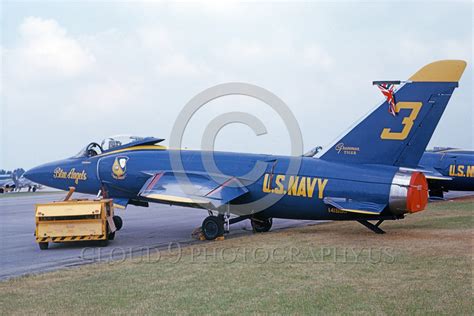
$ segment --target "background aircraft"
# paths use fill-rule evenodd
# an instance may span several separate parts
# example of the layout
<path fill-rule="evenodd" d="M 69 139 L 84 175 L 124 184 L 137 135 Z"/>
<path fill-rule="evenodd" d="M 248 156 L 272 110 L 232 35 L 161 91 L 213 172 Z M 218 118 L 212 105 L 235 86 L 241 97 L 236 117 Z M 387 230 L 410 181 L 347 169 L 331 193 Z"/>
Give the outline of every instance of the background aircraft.
<path fill-rule="evenodd" d="M 265 232 L 271 228 L 273 218 L 320 220 L 352 220 L 357 221 L 377 233 L 383 233 L 379 226 L 385 220 L 402 219 L 406 214 L 424 210 L 428 199 L 428 186 L 424 174 L 416 169 L 431 137 L 466 66 L 464 61 L 446 60 L 432 63 L 422 68 L 401 85 L 395 93 L 393 107 L 386 101 L 365 117 L 317 158 L 219 152 L 210 153 L 220 172 L 208 172 L 209 153 L 189 150 L 170 150 L 158 145 L 163 139 L 152 138 L 136 139 L 127 144 L 122 143 L 112 148 L 103 148 L 97 143 L 91 143 L 79 154 L 71 158 L 50 163 L 29 170 L 24 176 L 35 182 L 65 190 L 72 186 L 79 192 L 96 194 L 100 191 L 122 206 L 129 204 L 147 206 L 149 202 L 172 204 L 207 209 L 210 215 L 203 220 L 202 231 L 206 239 L 214 239 L 222 235 L 233 223 L 249 218 L 255 232 Z M 295 171 L 290 168 L 294 162 L 301 164 Z M 259 172 L 253 172 L 256 165 L 263 167 Z M 238 216 L 230 219 L 230 213 Z"/>
<path fill-rule="evenodd" d="M 31 192 L 36 192 L 36 190 L 42 187 L 41 184 L 36 183 L 24 177 L 23 175 L 19 176 L 15 173 L 0 175 L 0 193 L 4 193 L 12 191 L 20 191 L 24 188 L 28 188 L 28 192 L 33 191 Z"/>
<path fill-rule="evenodd" d="M 7 174 L 3 175 L 0 175 L 0 193 L 5 193 L 10 191 L 14 189 L 15 185 L 11 174 Z"/>
<path fill-rule="evenodd" d="M 443 192 L 451 191 L 474 191 L 474 151 L 449 148 L 439 149 L 433 149 L 435 150 L 425 152 L 420 162 L 420 166 L 424 169 L 428 170 L 427 173 L 440 175 L 438 177 L 434 176 L 428 180 L 430 197 L 436 197 L 443 198 Z"/>
<path fill-rule="evenodd" d="M 22 175 L 18 177 L 15 173 L 11 176 L 15 186 L 14 189 L 16 191 L 20 191 L 24 188 L 25 188 L 30 192 L 36 192 L 36 190 L 41 188 L 42 186 L 41 185 L 30 180 L 26 178 Z"/>

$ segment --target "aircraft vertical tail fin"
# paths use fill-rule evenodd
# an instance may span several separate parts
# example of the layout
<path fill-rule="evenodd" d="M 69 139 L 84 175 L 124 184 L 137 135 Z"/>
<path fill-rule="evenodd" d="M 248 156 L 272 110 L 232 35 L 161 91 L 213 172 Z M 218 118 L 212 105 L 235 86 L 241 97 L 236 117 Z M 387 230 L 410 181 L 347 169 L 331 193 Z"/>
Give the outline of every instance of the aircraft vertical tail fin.
<path fill-rule="evenodd" d="M 426 65 L 417 72 L 394 93 L 395 104 L 394 113 L 390 113 L 389 103 L 385 101 L 373 111 L 366 116 L 342 137 L 337 140 L 321 155 L 320 159 L 347 163 L 370 164 L 379 164 L 410 167 L 416 167 L 431 138 L 433 133 L 466 66 L 466 62 L 461 60 L 442 60 Z"/>

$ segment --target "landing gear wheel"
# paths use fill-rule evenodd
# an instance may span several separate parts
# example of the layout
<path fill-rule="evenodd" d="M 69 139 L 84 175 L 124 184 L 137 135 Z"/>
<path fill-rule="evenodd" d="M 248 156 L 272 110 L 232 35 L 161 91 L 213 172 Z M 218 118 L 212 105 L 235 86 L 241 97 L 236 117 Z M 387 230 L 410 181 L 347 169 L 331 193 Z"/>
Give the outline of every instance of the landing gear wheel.
<path fill-rule="evenodd" d="M 223 236 L 224 232 L 224 221 L 220 218 L 216 216 L 209 216 L 204 219 L 204 220 L 202 224 L 202 232 L 206 240 L 213 240 L 217 238 L 218 237 Z"/>
<path fill-rule="evenodd" d="M 39 242 L 39 247 L 41 250 L 45 250 L 48 249 L 48 244 L 49 246 L 48 242 Z"/>
<path fill-rule="evenodd" d="M 120 216 L 114 215 L 113 217 L 113 221 L 117 230 L 117 231 L 121 229 L 123 225 L 123 222 Z"/>
<path fill-rule="evenodd" d="M 255 218 L 251 218 L 251 224 L 252 228 L 255 233 L 260 233 L 267 232 L 271 229 L 272 225 L 272 218 L 262 219 Z"/>

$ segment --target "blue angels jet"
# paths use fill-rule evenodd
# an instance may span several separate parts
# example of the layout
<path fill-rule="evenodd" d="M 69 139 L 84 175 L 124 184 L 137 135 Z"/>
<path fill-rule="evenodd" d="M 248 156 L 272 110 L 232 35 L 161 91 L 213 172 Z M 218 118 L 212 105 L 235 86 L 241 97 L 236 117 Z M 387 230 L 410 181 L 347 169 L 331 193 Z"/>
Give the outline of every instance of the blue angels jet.
<path fill-rule="evenodd" d="M 0 193 L 4 193 L 12 191 L 15 187 L 15 183 L 11 174 L 8 174 L 4 175 L 0 175 Z"/>
<path fill-rule="evenodd" d="M 387 100 L 378 106 L 317 158 L 222 152 L 212 152 L 211 155 L 220 172 L 214 173 L 208 171 L 209 152 L 186 150 L 172 150 L 159 145 L 164 140 L 150 137 L 136 138 L 125 144 L 112 139 L 104 144 L 91 143 L 77 155 L 67 159 L 45 164 L 27 171 L 25 176 L 35 182 L 64 190 L 72 186 L 79 192 L 103 195 L 114 199 L 115 203 L 124 206 L 128 204 L 146 206 L 151 202 L 208 209 L 209 215 L 202 223 L 202 233 L 208 241 L 222 236 L 232 224 L 242 220 L 249 219 L 255 232 L 265 232 L 270 230 L 273 218 L 316 220 L 346 220 L 357 221 L 378 234 L 384 232 L 379 226 L 383 221 L 402 219 L 405 215 L 424 210 L 428 200 L 428 185 L 424 174 L 417 169 L 421 158 L 431 137 L 466 66 L 463 60 L 443 60 L 426 65 L 399 86 L 394 95 L 396 105 L 393 112 L 389 114 Z M 296 170 L 290 170 L 294 160 L 300 164 Z M 262 167 L 260 173 L 252 172 L 257 164 Z M 179 157 L 178 169 L 174 157 Z"/>
<path fill-rule="evenodd" d="M 474 151 L 450 148 L 436 148 L 433 150 L 425 152 L 421 159 L 419 164 L 426 174 L 431 176 L 428 179 L 430 197 L 437 198 L 443 198 L 443 192 L 452 191 L 474 191 Z"/>

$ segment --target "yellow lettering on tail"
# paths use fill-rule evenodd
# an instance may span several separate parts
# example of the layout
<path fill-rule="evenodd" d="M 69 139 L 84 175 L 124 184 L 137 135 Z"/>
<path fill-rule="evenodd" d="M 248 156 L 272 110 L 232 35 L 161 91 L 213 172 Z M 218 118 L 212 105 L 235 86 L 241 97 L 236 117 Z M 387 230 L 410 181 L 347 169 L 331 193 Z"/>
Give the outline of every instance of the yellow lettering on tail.
<path fill-rule="evenodd" d="M 455 165 L 450 165 L 449 168 L 449 176 L 454 176 L 456 175 L 455 170 Z"/>
<path fill-rule="evenodd" d="M 329 179 L 322 179 L 318 178 L 318 197 L 319 199 L 323 199 L 324 194 L 324 190 L 327 184 L 328 180 Z"/>
<path fill-rule="evenodd" d="M 306 197 L 306 177 L 302 177 L 299 183 L 297 195 L 300 196 Z"/>
<path fill-rule="evenodd" d="M 314 190 L 317 180 L 317 178 L 311 178 L 309 177 L 305 180 L 307 180 L 307 196 L 310 198 L 314 197 L 313 196 Z"/>
<path fill-rule="evenodd" d="M 264 178 L 262 191 L 265 193 L 270 193 L 271 191 L 269 187 L 270 187 L 269 180 L 269 174 L 265 174 Z"/>
<path fill-rule="evenodd" d="M 458 165 L 458 171 L 457 175 L 460 177 L 463 177 L 464 175 L 464 165 Z"/>
<path fill-rule="evenodd" d="M 467 169 L 466 176 L 469 177 L 474 177 L 474 165 L 469 165 L 468 167 L 467 165 Z"/>
<path fill-rule="evenodd" d="M 299 178 L 298 176 L 294 177 L 295 176 L 290 176 L 288 187 L 288 195 L 292 195 L 297 196 L 297 187 Z"/>
<path fill-rule="evenodd" d="M 283 175 L 277 175 L 276 178 L 275 182 L 276 184 L 276 188 L 274 189 L 274 193 L 279 194 L 284 194 L 284 188 L 283 181 L 285 180 L 285 176 Z"/>

